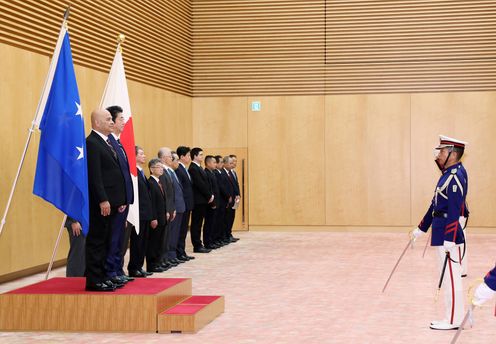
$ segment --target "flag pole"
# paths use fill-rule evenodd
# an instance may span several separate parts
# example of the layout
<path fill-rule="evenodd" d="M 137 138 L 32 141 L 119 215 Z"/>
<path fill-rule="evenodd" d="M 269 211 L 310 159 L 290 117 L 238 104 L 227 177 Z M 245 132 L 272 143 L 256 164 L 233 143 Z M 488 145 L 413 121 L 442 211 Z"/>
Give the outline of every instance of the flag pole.
<path fill-rule="evenodd" d="M 42 90 L 42 95 L 39 100 L 35 114 L 35 117 L 32 122 L 25 145 L 20 161 L 17 171 L 9 196 L 2 220 L 0 222 L 0 236 L 2 234 L 8 212 L 9 211 L 13 196 L 21 171 L 25 158 L 31 139 L 33 133 L 36 126 L 36 119 L 41 106 L 42 102 L 44 102 L 44 96 L 46 92 L 51 76 L 50 70 L 54 69 L 53 68 L 54 60 L 52 57 L 51 65 Z M 66 27 L 68 18 L 70 14 L 70 4 L 66 9 L 64 16 L 62 27 Z"/>
<path fill-rule="evenodd" d="M 47 271 L 46 275 L 45 280 L 48 280 L 53 264 L 58 248 L 60 240 L 63 230 L 65 226 L 66 218 L 67 220 L 67 215 L 64 215 L 57 239 L 55 245 L 52 255 Z"/>

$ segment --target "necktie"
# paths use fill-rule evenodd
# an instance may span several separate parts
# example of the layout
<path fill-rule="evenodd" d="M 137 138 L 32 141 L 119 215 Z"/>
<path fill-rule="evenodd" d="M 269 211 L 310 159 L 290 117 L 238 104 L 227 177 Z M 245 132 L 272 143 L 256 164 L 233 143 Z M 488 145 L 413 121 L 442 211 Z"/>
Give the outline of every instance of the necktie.
<path fill-rule="evenodd" d="M 108 137 L 106 141 L 112 152 L 114 159 L 117 159 L 117 154 L 114 148 L 111 143 L 109 138 Z"/>
<path fill-rule="evenodd" d="M 157 182 L 161 191 L 162 195 L 165 195 L 163 188 L 159 180 L 158 182 Z"/>
<path fill-rule="evenodd" d="M 120 139 L 117 139 L 117 141 L 118 145 L 122 152 L 122 154 L 126 160 L 127 162 L 127 156 L 123 147 L 120 141 Z"/>

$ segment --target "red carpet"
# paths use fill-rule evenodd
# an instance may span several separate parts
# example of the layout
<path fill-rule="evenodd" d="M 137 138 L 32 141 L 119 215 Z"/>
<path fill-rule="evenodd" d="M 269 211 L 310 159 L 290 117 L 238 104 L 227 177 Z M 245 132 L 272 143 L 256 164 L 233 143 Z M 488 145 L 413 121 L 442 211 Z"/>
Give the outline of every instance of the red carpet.
<path fill-rule="evenodd" d="M 200 310 L 207 306 L 205 305 L 184 305 L 180 304 L 180 305 L 175 306 L 164 312 L 162 314 L 186 315 L 192 315 L 196 313 Z"/>
<path fill-rule="evenodd" d="M 110 295 L 114 295 L 118 294 L 125 295 L 131 295 L 135 294 L 140 295 L 153 295 L 173 286 L 186 280 L 181 278 L 138 278 L 119 289 L 113 292 L 91 292 L 85 291 L 85 278 L 53 278 L 48 280 L 37 283 L 21 288 L 10 291 L 4 294 L 87 294 Z"/>
<path fill-rule="evenodd" d="M 183 305 L 204 305 L 209 304 L 221 297 L 219 296 L 192 296 L 180 303 Z"/>

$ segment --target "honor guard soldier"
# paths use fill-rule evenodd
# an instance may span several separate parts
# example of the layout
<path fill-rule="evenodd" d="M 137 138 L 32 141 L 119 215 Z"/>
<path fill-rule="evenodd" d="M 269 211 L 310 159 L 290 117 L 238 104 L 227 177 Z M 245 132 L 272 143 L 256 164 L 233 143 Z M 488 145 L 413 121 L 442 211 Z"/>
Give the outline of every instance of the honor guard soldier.
<path fill-rule="evenodd" d="M 431 246 L 436 246 L 438 251 L 440 266 L 440 283 L 443 287 L 445 296 L 445 316 L 443 320 L 431 322 L 430 329 L 447 330 L 458 329 L 464 317 L 464 306 L 463 289 L 461 279 L 461 261 L 463 257 L 465 240 L 463 230 L 459 220 L 461 216 L 468 214 L 465 201 L 467 193 L 467 173 L 460 160 L 464 152 L 466 142 L 440 135 L 440 143 L 435 149 L 436 163 L 442 174 L 436 186 L 435 192 L 430 207 L 419 225 L 412 231 L 412 235 L 415 239 L 422 235 L 432 226 Z"/>

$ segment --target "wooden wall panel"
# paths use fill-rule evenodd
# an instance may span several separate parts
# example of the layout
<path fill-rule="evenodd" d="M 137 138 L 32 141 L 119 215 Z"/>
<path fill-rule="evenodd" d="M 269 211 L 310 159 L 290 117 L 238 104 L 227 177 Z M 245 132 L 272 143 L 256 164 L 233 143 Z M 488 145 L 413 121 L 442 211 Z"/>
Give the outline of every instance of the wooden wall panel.
<path fill-rule="evenodd" d="M 75 64 L 106 72 L 115 52 L 117 36 L 122 33 L 128 36 L 123 47 L 128 79 L 137 81 L 185 95 L 191 95 L 191 7 L 190 0 L 165 1 L 140 1 L 122 0 L 117 2 L 101 0 L 72 0 L 71 5 L 71 15 L 69 19 L 69 29 Z M 0 42 L 16 46 L 48 56 L 52 54 L 65 10 L 68 2 L 61 0 L 0 0 Z"/>
<path fill-rule="evenodd" d="M 336 96 L 326 96 L 326 133 L 325 137 L 326 185 L 326 225 L 371 225 L 381 226 L 408 225 L 410 221 L 410 104 L 409 95 L 390 95 Z"/>
<path fill-rule="evenodd" d="M 248 117 L 248 160 L 250 225 L 264 225 L 268 224 L 285 225 L 321 225 L 325 223 L 325 191 L 324 132 L 325 128 L 324 107 L 324 97 L 300 96 L 302 97 L 271 97 L 249 98 L 248 102 L 259 99 L 262 107 L 260 112 L 249 112 Z"/>
<path fill-rule="evenodd" d="M 204 148 L 209 147 L 247 147 L 247 115 L 248 107 L 246 97 L 213 98 L 193 98 L 193 130 L 194 145 Z"/>
<path fill-rule="evenodd" d="M 2 73 L 0 80 L 0 103 L 4 106 L 1 118 L 0 135 L 6 144 L 0 147 L 0 160 L 6 162 L 1 169 L 2 178 L 0 182 L 0 204 L 2 216 L 30 126 L 32 121 L 49 65 L 49 59 L 45 56 L 0 43 L 0 69 Z M 51 205 L 32 194 L 33 183 L 38 149 L 39 133 L 35 131 L 24 165 L 0 241 L 0 276 L 47 263 L 51 256 L 63 215 Z M 159 147 L 169 145 L 174 148 L 180 144 L 192 142 L 191 124 L 192 110 L 192 101 L 190 97 L 170 92 L 163 89 L 136 82 L 128 82 L 136 141 L 143 146 L 149 158 L 155 156 Z M 99 106 L 108 74 L 77 65 L 75 69 L 80 94 L 87 133 L 91 130 L 90 114 L 93 109 Z M 56 259 L 65 258 L 68 248 L 68 240 L 64 233 Z"/>
<path fill-rule="evenodd" d="M 0 159 L 3 163 L 1 168 L 0 193 L 1 217 L 4 211 L 21 156 L 44 82 L 49 62 L 47 57 L 6 45 L 0 43 L 0 69 L 2 73 L 0 80 L 0 103 L 2 107 L 0 133 L 3 143 L 0 147 Z M 0 275 L 48 262 L 51 256 L 52 251 L 63 216 L 56 210 L 38 197 L 33 195 L 32 191 L 38 147 L 39 134 L 35 132 L 32 137 L 32 141 L 27 153 L 25 162 L 11 206 L 2 235 L 0 237 Z M 68 243 L 64 237 L 61 242 L 58 258 L 62 258 L 67 251 Z"/>
<path fill-rule="evenodd" d="M 341 94 L 489 90 L 496 89 L 496 0 L 317 0 L 293 1 L 272 0 L 260 1 L 232 0 L 192 0 L 192 44 L 193 96 L 288 95 L 317 94 Z"/>
<path fill-rule="evenodd" d="M 474 92 L 472 93 L 417 94 L 411 95 L 412 103 L 412 172 L 412 193 L 412 211 L 414 224 L 418 223 L 429 205 L 433 195 L 433 189 L 440 173 L 435 164 L 432 152 L 438 142 L 437 135 L 442 134 L 459 138 L 468 142 L 463 161 L 469 175 L 469 191 L 467 200 L 471 214 L 469 225 L 479 227 L 496 227 L 496 214 L 493 206 L 496 187 L 492 171 L 496 169 L 496 159 L 491 151 L 496 125 L 496 92 Z"/>

